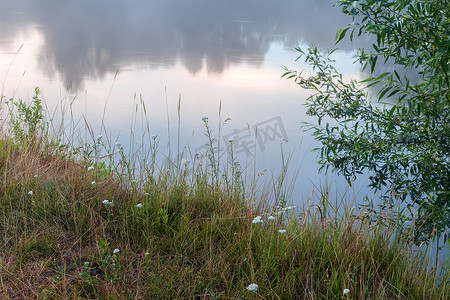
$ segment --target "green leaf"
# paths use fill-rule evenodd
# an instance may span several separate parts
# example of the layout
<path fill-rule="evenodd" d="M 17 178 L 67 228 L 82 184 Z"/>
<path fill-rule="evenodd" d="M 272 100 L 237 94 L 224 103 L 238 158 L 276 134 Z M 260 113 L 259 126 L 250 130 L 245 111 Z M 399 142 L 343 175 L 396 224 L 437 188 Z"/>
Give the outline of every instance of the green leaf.
<path fill-rule="evenodd" d="M 335 44 L 339 43 L 345 36 L 346 33 L 349 29 L 349 27 L 343 27 L 345 28 L 341 28 L 337 31 L 336 36 L 336 40 Z"/>

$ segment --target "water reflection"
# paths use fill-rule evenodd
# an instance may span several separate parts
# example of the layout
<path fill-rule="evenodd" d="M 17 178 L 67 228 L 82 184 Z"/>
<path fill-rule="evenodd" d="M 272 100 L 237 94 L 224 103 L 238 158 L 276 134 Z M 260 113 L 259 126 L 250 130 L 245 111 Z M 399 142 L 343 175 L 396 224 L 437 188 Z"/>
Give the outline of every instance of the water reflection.
<path fill-rule="evenodd" d="M 308 153 L 314 140 L 300 131 L 299 121 L 308 121 L 300 104 L 309 95 L 291 82 L 279 78 L 282 73 L 280 66 L 292 64 L 296 54 L 285 51 L 299 45 L 312 43 L 325 48 L 333 46 L 336 29 L 347 24 L 348 18 L 339 14 L 337 9 L 332 8 L 333 1 L 286 0 L 282 2 L 270 0 L 152 0 L 97 0 L 63 1 L 37 0 L 9 1 L 4 1 L 0 15 L 0 47 L 10 53 L 17 43 L 24 43 L 24 56 L 16 61 L 25 61 L 19 71 L 27 68 L 27 79 L 22 81 L 21 76 L 8 75 L 8 97 L 26 98 L 26 93 L 37 84 L 44 91 L 46 100 L 56 101 L 63 98 L 58 86 L 71 86 L 70 114 L 86 118 L 96 134 L 101 134 L 103 125 L 115 134 L 129 127 L 133 119 L 133 96 L 138 92 L 149 109 L 147 115 L 151 122 L 151 132 L 161 136 L 161 145 L 170 144 L 170 139 L 175 140 L 174 131 L 168 132 L 165 125 L 178 118 L 175 109 L 166 109 L 168 100 L 170 106 L 178 93 L 183 94 L 181 144 L 190 146 L 194 150 L 204 145 L 204 129 L 200 120 L 202 116 L 210 116 L 212 124 L 220 124 L 217 116 L 218 100 L 223 98 L 222 117 L 233 119 L 221 128 L 225 143 L 231 137 L 244 160 L 257 156 L 256 170 L 279 169 L 281 148 L 286 152 L 301 151 L 291 164 L 305 169 L 296 188 L 310 192 L 310 182 L 318 182 L 317 168 L 314 154 Z M 348 66 L 349 57 L 342 51 L 337 59 Z M 34 40 L 26 37 L 39 35 L 38 47 L 28 47 Z M 256 140 L 256 127 L 261 128 L 259 138 L 265 137 L 262 132 L 269 133 L 263 141 Z M 278 121 L 268 126 L 263 124 L 278 117 L 282 120 L 283 131 Z M 26 59 L 37 56 L 37 67 Z M 112 80 L 117 69 L 127 70 Z M 6 58 L 3 64 L 6 71 L 10 60 Z M 109 87 L 113 80 L 114 92 L 110 94 Z M 123 136 L 122 144 L 126 144 L 127 136 Z M 19 86 L 21 90 L 16 94 L 14 89 Z M 51 107 L 57 107 L 58 103 L 51 103 Z M 60 75 L 61 82 L 54 81 Z"/>
<path fill-rule="evenodd" d="M 129 0 L 116 0 L 46 1 L 39 0 L 3 1 L 0 16 L 0 47 L 7 47 L 18 35 L 31 28 L 37 29 L 45 42 L 39 53 L 39 64 L 47 76 L 51 76 L 60 71 L 63 83 L 67 86 L 71 85 L 75 91 L 83 86 L 83 78 L 100 78 L 109 73 L 113 73 L 120 67 L 136 64 L 149 68 L 170 67 L 179 62 L 194 75 L 204 68 L 211 74 L 220 74 L 232 64 L 246 63 L 257 68 L 262 62 L 272 42 L 278 42 L 289 48 L 295 47 L 302 41 L 324 47 L 330 47 L 333 43 L 335 29 L 348 23 L 348 17 L 339 14 L 337 9 L 332 8 L 333 1 L 323 0 L 288 0 L 283 2 L 268 0 L 232 0 L 222 1 L 200 0 L 155 0 L 151 1 Z"/>

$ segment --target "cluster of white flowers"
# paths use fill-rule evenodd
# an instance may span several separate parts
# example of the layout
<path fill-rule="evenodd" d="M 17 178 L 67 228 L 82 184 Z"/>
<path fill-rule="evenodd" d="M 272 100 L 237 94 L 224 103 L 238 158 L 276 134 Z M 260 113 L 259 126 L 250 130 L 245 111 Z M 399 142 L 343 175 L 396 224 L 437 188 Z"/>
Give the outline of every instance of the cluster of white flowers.
<path fill-rule="evenodd" d="M 344 295 L 350 293 L 350 290 L 348 289 L 344 289 L 343 292 Z"/>
<path fill-rule="evenodd" d="M 207 121 L 208 119 L 207 115 L 206 117 L 205 115 L 203 118 L 202 116 L 202 121 Z"/>
<path fill-rule="evenodd" d="M 114 206 L 114 204 L 108 200 L 103 200 L 102 203 L 103 204 L 105 205 Z"/>
<path fill-rule="evenodd" d="M 92 180 L 91 185 L 95 185 L 96 183 L 97 182 L 93 181 Z"/>
<path fill-rule="evenodd" d="M 87 167 L 89 168 L 86 170 L 91 171 L 95 168 L 93 166 L 89 166 L 91 167 Z"/>
<path fill-rule="evenodd" d="M 116 254 L 120 252 L 120 251 L 117 247 L 115 250 L 114 248 L 113 254 Z"/>
<path fill-rule="evenodd" d="M 263 223 L 262 217 L 260 216 L 256 216 L 258 217 L 255 217 L 252 221 L 253 224 L 262 223 Z M 282 234 L 287 232 L 286 231 L 285 229 L 281 229 L 277 231 Z M 272 221 L 276 219 L 275 217 L 270 215 L 268 218 L 268 220 L 272 220 Z"/>
<path fill-rule="evenodd" d="M 256 224 L 257 223 L 263 223 L 263 219 L 262 221 L 261 216 L 258 216 L 254 218 L 252 222 L 252 223 Z"/>
<path fill-rule="evenodd" d="M 258 288 L 258 285 L 254 283 L 250 284 L 247 288 L 248 291 L 256 292 Z"/>
<path fill-rule="evenodd" d="M 135 206 L 138 208 L 142 208 L 144 206 L 140 203 L 139 203 Z"/>
<path fill-rule="evenodd" d="M 28 193 L 29 195 L 33 195 L 33 191 L 29 191 Z"/>

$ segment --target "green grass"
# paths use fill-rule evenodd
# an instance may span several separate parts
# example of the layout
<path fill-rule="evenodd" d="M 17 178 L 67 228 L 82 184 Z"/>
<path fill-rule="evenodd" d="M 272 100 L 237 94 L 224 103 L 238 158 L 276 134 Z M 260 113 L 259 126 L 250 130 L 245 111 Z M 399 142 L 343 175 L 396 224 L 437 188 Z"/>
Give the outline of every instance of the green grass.
<path fill-rule="evenodd" d="M 184 167 L 179 163 L 166 167 L 154 165 L 155 144 L 151 147 L 146 162 L 133 160 L 133 155 L 116 152 L 123 164 L 97 153 L 102 143 L 77 147 L 55 143 L 59 138 L 49 134 L 49 123 L 45 119 L 21 120 L 13 110 L 1 128 L 0 155 L 0 296 L 7 299 L 449 299 L 448 277 L 438 282 L 425 257 L 414 253 L 407 240 L 398 238 L 394 227 L 372 222 L 366 212 L 356 214 L 351 211 L 340 217 L 330 209 L 329 193 L 319 194 L 318 206 L 292 207 L 269 206 L 270 199 L 254 195 L 266 195 L 265 191 L 245 190 L 239 166 L 234 157 L 228 166 L 232 171 L 228 173 L 215 169 L 215 157 L 207 156 Z M 257 292 L 246 290 L 252 283 L 258 284 Z M 136 168 L 137 163 L 142 176 L 135 176 Z M 262 223 L 253 222 L 260 215 Z M 104 199 L 114 205 L 103 204 Z"/>

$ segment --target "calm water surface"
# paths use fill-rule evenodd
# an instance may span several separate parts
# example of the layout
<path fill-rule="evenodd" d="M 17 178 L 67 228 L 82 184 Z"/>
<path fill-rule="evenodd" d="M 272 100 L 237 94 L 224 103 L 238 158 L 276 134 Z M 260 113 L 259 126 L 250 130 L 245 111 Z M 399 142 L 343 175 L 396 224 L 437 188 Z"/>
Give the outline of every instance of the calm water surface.
<path fill-rule="evenodd" d="M 315 154 L 310 151 L 316 144 L 309 135 L 300 129 L 301 122 L 314 120 L 306 118 L 303 104 L 309 94 L 289 81 L 280 78 L 284 66 L 300 70 L 306 66 L 294 61 L 297 56 L 294 47 L 315 44 L 324 48 L 333 48 L 336 29 L 352 21 L 332 7 L 333 1 L 321 0 L 310 1 L 302 0 L 273 1 L 269 0 L 176 0 L 152 1 L 126 0 L 34 1 L 30 0 L 12 1 L 1 0 L 0 23 L 0 77 L 4 96 L 30 100 L 35 86 L 40 87 L 48 107 L 59 118 L 64 110 L 68 116 L 70 111 L 77 121 L 82 115 L 89 121 L 96 135 L 105 133 L 128 146 L 136 105 L 145 104 L 151 134 L 157 134 L 161 153 L 177 153 L 178 102 L 180 98 L 181 144 L 195 154 L 204 151 L 205 138 L 202 117 L 207 115 L 216 135 L 221 122 L 221 142 L 224 150 L 232 139 L 241 164 L 256 173 L 267 169 L 266 177 L 270 178 L 270 173 L 278 174 L 281 168 L 281 148 L 286 155 L 292 154 L 289 180 L 292 186 L 292 200 L 299 205 L 310 195 L 313 184 L 318 185 L 325 183 L 325 175 L 319 174 Z M 355 45 L 343 45 L 336 55 L 337 63 L 346 76 L 357 78 L 361 76 L 358 67 L 352 64 Z M 344 180 L 334 177 L 335 184 L 343 194 Z M 355 192 L 367 181 L 363 177 Z"/>

